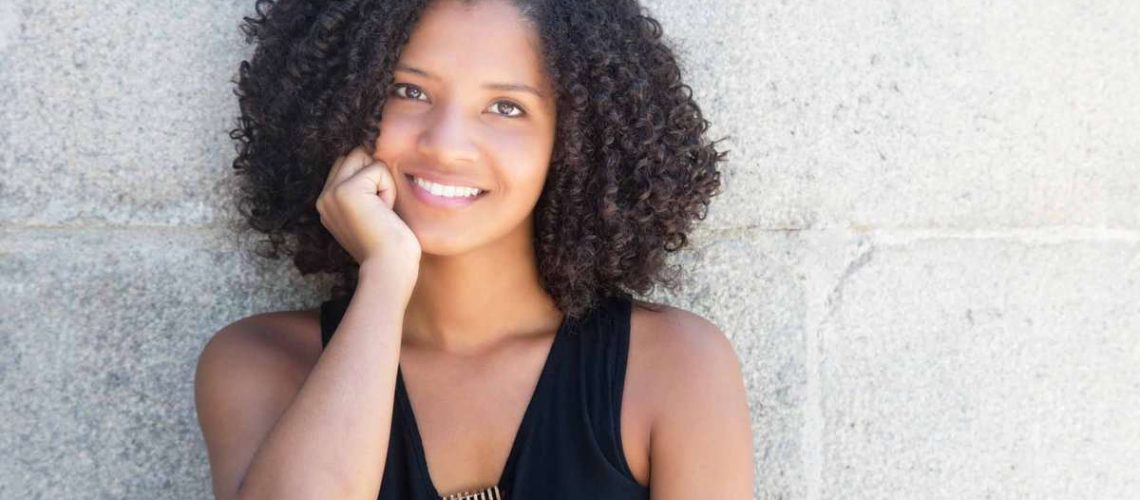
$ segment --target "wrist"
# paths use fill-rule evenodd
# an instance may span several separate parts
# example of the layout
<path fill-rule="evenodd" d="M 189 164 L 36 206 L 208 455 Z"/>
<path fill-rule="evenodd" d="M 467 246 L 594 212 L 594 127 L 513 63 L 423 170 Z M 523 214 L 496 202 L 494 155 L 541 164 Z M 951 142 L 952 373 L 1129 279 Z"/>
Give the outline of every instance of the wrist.
<path fill-rule="evenodd" d="M 359 266 L 358 273 L 358 288 L 380 289 L 385 295 L 391 296 L 393 299 L 402 300 L 406 305 L 419 273 L 411 273 L 406 270 L 395 270 L 382 267 L 379 262 L 366 261 Z"/>

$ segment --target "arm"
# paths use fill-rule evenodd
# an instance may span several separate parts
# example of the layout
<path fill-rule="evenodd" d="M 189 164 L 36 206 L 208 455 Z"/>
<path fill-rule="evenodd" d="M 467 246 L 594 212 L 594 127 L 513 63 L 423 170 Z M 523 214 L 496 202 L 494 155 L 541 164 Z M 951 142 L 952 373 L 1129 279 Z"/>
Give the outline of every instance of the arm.
<path fill-rule="evenodd" d="M 361 282 L 332 341 L 311 367 L 311 371 L 292 354 L 268 341 L 274 335 L 250 320 L 237 321 L 218 332 L 207 344 L 199 359 L 195 380 L 196 406 L 210 461 L 215 496 L 219 499 L 250 498 L 375 498 L 385 464 L 405 303 L 392 299 L 381 283 L 371 283 L 362 273 Z"/>
<path fill-rule="evenodd" d="M 650 433 L 650 489 L 653 500 L 692 499 L 745 499 L 753 496 L 752 436 L 748 403 L 739 361 L 731 343 L 715 325 L 697 315 L 681 310 L 674 310 L 659 344 L 658 355 L 661 379 L 658 385 L 656 411 Z"/>

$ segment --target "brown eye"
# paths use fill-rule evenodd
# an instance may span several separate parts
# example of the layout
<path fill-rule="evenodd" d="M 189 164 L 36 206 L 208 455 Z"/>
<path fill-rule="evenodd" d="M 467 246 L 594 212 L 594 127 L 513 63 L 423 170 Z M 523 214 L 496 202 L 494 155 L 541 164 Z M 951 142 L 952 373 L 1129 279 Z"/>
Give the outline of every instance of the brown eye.
<path fill-rule="evenodd" d="M 499 101 L 491 106 L 499 111 L 504 112 L 505 109 L 505 113 L 500 113 L 507 117 L 518 117 L 522 115 L 522 110 L 520 107 L 509 101 Z M 513 110 L 519 112 L 516 114 L 511 114 Z"/>
<path fill-rule="evenodd" d="M 404 99 L 419 100 L 417 96 L 421 96 L 423 94 L 422 90 L 417 87 L 407 84 L 396 84 L 393 89 L 393 93 L 399 97 Z M 403 96 L 400 92 L 403 89 L 405 92 Z"/>

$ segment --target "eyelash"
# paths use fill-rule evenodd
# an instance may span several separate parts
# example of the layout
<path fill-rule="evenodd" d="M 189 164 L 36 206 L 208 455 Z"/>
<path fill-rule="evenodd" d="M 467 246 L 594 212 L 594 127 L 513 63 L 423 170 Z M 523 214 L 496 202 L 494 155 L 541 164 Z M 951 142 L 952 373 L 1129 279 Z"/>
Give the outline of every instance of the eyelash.
<path fill-rule="evenodd" d="M 527 114 L 521 106 L 509 100 L 499 100 L 492 104 L 492 106 L 502 103 L 504 103 L 519 111 L 519 115 L 506 115 L 499 113 L 495 113 L 502 117 L 515 119 L 523 117 Z M 391 94 L 395 94 L 397 98 L 407 100 L 419 100 L 414 98 L 400 96 L 397 91 L 402 88 L 407 88 L 414 89 L 422 94 L 423 90 L 414 85 L 402 83 L 393 84 Z"/>

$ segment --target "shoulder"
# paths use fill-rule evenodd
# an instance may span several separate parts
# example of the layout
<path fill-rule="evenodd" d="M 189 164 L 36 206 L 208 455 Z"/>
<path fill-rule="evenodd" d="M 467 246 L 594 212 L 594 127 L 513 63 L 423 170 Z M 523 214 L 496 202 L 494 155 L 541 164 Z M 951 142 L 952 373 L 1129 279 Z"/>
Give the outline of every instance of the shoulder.
<path fill-rule="evenodd" d="M 752 446 L 751 421 L 741 363 L 733 344 L 726 334 L 710 320 L 681 308 L 635 300 L 631 316 L 630 359 L 630 377 L 636 379 L 638 398 L 644 406 L 649 429 L 650 487 L 661 494 L 661 498 L 724 497 L 741 497 L 752 494 Z"/>
<path fill-rule="evenodd" d="M 631 315 L 631 350 L 637 350 L 641 357 L 650 361 L 659 368 L 654 371 L 666 386 L 676 379 L 690 380 L 697 383 L 731 382 L 740 372 L 740 363 L 732 342 L 720 328 L 711 321 L 695 313 L 670 305 L 634 300 Z"/>
<path fill-rule="evenodd" d="M 199 376 L 204 369 L 209 373 L 216 370 L 234 370 L 244 366 L 272 367 L 282 369 L 286 372 L 303 372 L 307 375 L 306 369 L 315 364 L 321 350 L 319 318 L 317 309 L 260 313 L 234 321 L 213 334 L 203 348 L 198 361 Z M 243 360 L 237 367 L 228 362 L 237 360 Z"/>
<path fill-rule="evenodd" d="M 721 329 L 711 321 L 695 313 L 669 305 L 634 300 L 631 312 L 630 341 L 627 382 L 636 397 L 637 412 L 650 433 L 659 433 L 668 427 L 671 416 L 700 404 L 713 409 L 731 407 L 735 410 L 745 398 L 740 360 L 731 341 Z"/>
<path fill-rule="evenodd" d="M 253 457 L 259 443 L 296 394 L 321 354 L 319 318 L 315 310 L 261 313 L 234 321 L 213 334 L 200 352 L 194 378 L 194 392 L 196 412 L 208 453 L 215 493 L 236 490 L 241 472 Z"/>

